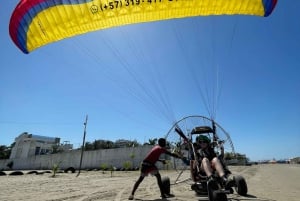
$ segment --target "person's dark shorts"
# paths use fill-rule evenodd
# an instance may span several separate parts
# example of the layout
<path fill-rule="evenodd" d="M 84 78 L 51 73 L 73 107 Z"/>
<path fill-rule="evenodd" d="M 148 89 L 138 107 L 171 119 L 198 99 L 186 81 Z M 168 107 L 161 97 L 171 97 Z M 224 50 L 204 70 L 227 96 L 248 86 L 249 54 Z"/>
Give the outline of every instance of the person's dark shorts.
<path fill-rule="evenodd" d="M 144 176 L 148 176 L 148 174 L 154 175 L 158 173 L 158 169 L 155 165 L 155 164 L 150 163 L 146 161 L 143 161 L 141 167 L 141 175 Z"/>

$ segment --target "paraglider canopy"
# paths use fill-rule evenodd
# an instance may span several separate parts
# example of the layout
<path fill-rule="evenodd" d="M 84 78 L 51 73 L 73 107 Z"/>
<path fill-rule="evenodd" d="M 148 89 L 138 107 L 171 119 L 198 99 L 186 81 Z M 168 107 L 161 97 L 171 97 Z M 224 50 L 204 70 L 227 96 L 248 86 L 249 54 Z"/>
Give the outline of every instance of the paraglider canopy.
<path fill-rule="evenodd" d="M 241 15 L 270 16 L 278 0 L 131 0 L 57 0 L 21 0 L 15 9 L 10 19 L 9 32 L 13 41 L 19 49 L 25 53 L 28 53 L 44 45 L 70 37 L 89 32 L 129 24 L 188 17 L 215 15 L 232 15 L 236 14 Z"/>

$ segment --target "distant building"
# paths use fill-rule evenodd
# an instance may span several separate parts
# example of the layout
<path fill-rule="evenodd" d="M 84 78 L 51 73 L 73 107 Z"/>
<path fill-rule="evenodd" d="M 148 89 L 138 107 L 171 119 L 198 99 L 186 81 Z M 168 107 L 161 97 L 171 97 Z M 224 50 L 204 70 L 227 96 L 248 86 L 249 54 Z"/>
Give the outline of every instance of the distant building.
<path fill-rule="evenodd" d="M 65 141 L 58 147 L 58 151 L 64 151 L 64 152 L 68 151 L 73 150 L 73 144 L 69 144 L 71 143 L 69 141 Z"/>
<path fill-rule="evenodd" d="M 290 159 L 290 163 L 295 164 L 300 164 L 300 157 L 297 157 Z"/>
<path fill-rule="evenodd" d="M 43 136 L 31 134 L 25 132 L 21 134 L 16 138 L 15 139 L 15 144 L 11 152 L 10 159 L 21 158 L 25 158 L 36 155 L 40 155 L 52 153 L 54 145 L 55 147 L 59 146 L 60 140 L 60 138 Z"/>
<path fill-rule="evenodd" d="M 129 146 L 132 142 L 130 140 L 120 139 L 116 141 L 115 144 L 116 147 L 121 148 L 128 147 L 128 144 Z"/>

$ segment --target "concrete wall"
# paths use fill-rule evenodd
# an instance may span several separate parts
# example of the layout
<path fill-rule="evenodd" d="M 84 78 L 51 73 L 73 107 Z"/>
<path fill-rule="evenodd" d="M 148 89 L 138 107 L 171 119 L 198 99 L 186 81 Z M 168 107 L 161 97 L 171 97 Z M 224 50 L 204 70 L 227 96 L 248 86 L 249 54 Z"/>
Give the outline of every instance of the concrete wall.
<path fill-rule="evenodd" d="M 82 169 L 86 169 L 95 168 L 99 169 L 101 166 L 101 164 L 111 165 L 118 168 L 122 168 L 125 161 L 130 161 L 133 165 L 133 167 L 139 167 L 140 162 L 141 162 L 153 146 L 139 146 L 141 147 L 127 148 L 109 149 L 90 151 L 85 151 L 83 157 L 82 165 Z M 7 164 L 11 161 L 13 161 L 13 170 L 33 170 L 48 169 L 52 169 L 54 164 L 59 164 L 60 169 L 65 169 L 71 167 L 77 169 L 79 168 L 81 152 L 79 149 L 75 151 L 65 152 L 60 154 L 38 155 L 26 158 L 9 159 L 5 160 L 0 160 L 0 170 L 8 170 Z M 134 155 L 134 157 L 130 156 Z"/>

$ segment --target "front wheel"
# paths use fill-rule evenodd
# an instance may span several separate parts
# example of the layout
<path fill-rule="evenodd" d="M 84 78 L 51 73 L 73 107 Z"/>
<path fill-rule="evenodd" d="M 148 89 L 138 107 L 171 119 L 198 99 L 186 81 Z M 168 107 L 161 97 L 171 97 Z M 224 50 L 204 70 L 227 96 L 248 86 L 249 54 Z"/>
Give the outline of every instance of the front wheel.
<path fill-rule="evenodd" d="M 225 193 L 218 192 L 214 191 L 216 192 L 213 192 L 213 200 L 216 201 L 228 201 L 227 196 Z"/>
<path fill-rule="evenodd" d="M 235 189 L 238 194 L 243 196 L 247 195 L 247 191 L 248 191 L 246 180 L 245 181 L 244 177 L 237 175 L 239 176 L 234 176 L 235 184 L 236 184 Z"/>
<path fill-rule="evenodd" d="M 215 181 L 211 180 L 207 182 L 207 187 L 208 197 L 209 201 L 216 201 L 217 196 L 218 195 L 214 192 L 219 189 L 219 187 L 217 183 Z"/>

